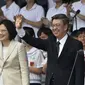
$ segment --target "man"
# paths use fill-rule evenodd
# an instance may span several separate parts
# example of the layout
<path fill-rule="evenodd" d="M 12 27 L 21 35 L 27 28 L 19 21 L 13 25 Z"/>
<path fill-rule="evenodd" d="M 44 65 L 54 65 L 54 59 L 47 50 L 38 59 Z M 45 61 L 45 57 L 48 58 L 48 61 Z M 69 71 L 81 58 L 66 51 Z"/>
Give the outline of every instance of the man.
<path fill-rule="evenodd" d="M 84 57 L 83 52 L 78 51 L 81 49 L 83 49 L 82 43 L 79 41 L 75 39 L 74 39 L 67 34 L 68 27 L 69 21 L 69 20 L 66 15 L 62 14 L 59 14 L 52 17 L 52 31 L 54 35 L 55 36 L 51 36 L 46 40 L 42 40 L 38 38 L 33 38 L 26 34 L 25 33 L 23 30 L 24 29 L 19 29 L 20 25 L 19 21 L 21 22 L 23 20 L 19 20 L 18 17 L 17 16 L 16 22 L 16 26 L 18 30 L 19 36 L 21 36 L 23 40 L 24 40 L 29 44 L 43 50 L 47 51 L 48 55 L 47 69 L 46 76 L 47 74 L 46 78 L 46 82 L 45 85 L 83 85 L 84 83 Z M 59 50 L 59 54 L 58 51 L 57 47 L 58 49 L 57 41 L 61 42 L 60 43 L 59 48 L 60 48 Z M 21 31 L 24 33 L 19 33 Z M 77 55 L 77 60 L 75 60 L 76 58 Z M 75 61 L 75 65 L 74 63 Z M 72 47 L 73 46 L 75 47 Z"/>

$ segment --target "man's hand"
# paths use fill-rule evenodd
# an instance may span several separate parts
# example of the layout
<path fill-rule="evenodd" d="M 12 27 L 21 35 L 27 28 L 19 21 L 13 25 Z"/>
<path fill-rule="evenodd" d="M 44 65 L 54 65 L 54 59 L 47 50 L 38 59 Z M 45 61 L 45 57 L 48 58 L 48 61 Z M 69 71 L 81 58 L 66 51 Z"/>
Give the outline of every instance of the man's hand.
<path fill-rule="evenodd" d="M 46 26 L 50 27 L 50 21 L 46 18 L 42 17 L 44 18 L 41 19 L 43 24 Z"/>
<path fill-rule="evenodd" d="M 21 15 L 17 15 L 15 21 L 15 25 L 17 29 L 20 29 L 22 26 L 23 16 Z"/>

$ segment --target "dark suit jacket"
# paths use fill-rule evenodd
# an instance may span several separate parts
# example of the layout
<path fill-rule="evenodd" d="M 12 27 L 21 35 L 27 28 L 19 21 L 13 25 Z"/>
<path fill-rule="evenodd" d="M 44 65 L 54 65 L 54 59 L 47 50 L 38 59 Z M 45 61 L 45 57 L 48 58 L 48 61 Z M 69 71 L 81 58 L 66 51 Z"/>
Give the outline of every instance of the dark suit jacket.
<path fill-rule="evenodd" d="M 49 85 L 50 81 L 53 75 L 54 79 L 54 85 L 67 85 L 68 80 L 73 66 L 76 55 L 78 51 L 78 50 L 83 49 L 82 43 L 79 41 L 74 39 L 69 36 L 68 37 L 62 51 L 60 56 L 58 58 L 57 54 L 56 41 L 56 40 L 54 36 L 49 37 L 48 40 L 44 40 L 33 38 L 27 35 L 26 34 L 23 38 L 26 42 L 33 46 L 43 50 L 47 51 L 48 55 L 47 69 L 46 80 L 46 85 Z M 78 55 L 74 70 L 71 78 L 70 83 L 69 85 L 84 85 L 84 54 L 79 52 Z"/>

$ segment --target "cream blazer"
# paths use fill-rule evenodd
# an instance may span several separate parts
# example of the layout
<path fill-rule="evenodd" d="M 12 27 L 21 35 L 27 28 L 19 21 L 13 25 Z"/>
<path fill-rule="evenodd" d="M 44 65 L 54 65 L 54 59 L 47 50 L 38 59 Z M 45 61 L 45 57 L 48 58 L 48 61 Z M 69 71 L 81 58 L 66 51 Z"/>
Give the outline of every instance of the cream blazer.
<path fill-rule="evenodd" d="M 2 74 L 3 80 L 4 85 L 29 85 L 29 74 L 27 62 L 26 56 L 26 52 L 23 44 L 20 43 L 16 41 L 12 40 L 8 48 L 8 52 L 6 56 L 5 55 L 5 59 L 3 59 L 2 49 L 3 49 L 1 41 L 0 44 L 0 74 Z"/>

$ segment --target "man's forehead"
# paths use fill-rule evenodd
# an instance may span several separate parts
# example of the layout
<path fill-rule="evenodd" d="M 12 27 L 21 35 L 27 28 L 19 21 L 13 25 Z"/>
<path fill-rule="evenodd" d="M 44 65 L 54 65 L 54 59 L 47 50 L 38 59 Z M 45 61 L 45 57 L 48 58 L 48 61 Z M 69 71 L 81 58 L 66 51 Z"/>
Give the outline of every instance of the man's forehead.
<path fill-rule="evenodd" d="M 55 24 L 63 22 L 61 19 L 55 19 L 51 22 L 53 23 L 57 23 Z"/>

